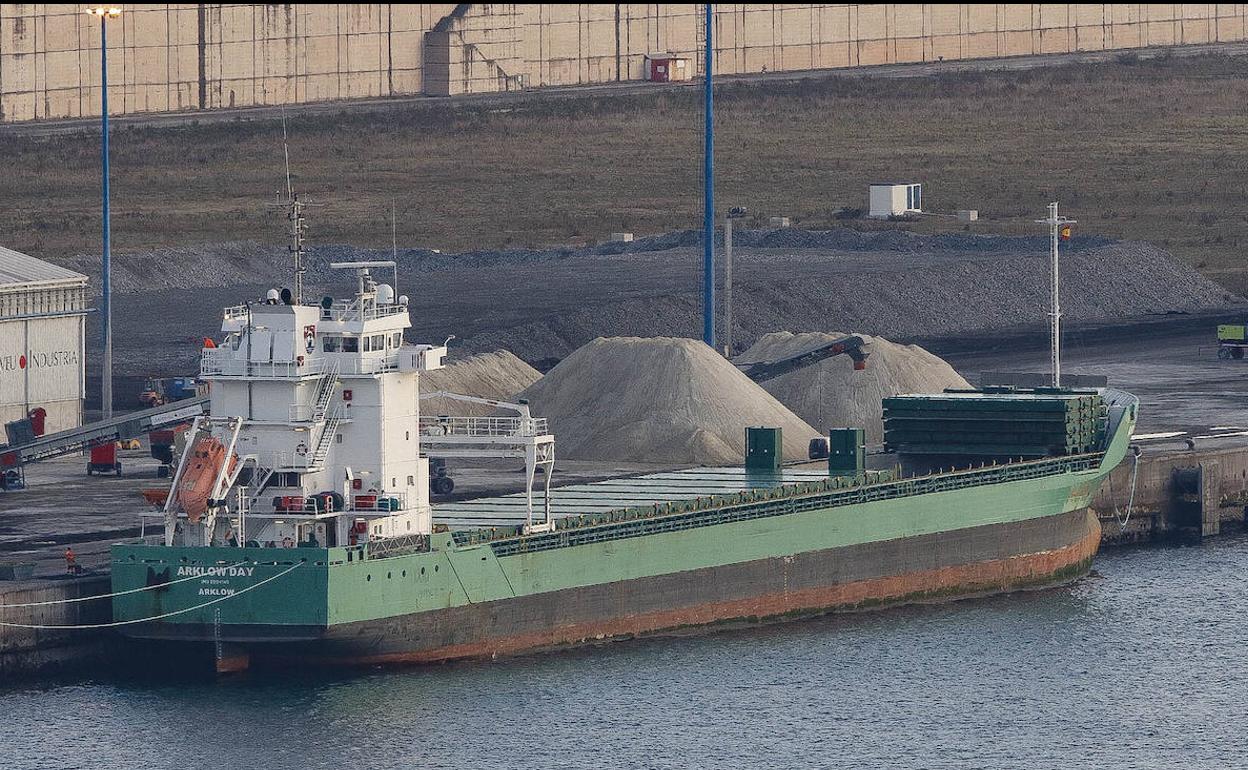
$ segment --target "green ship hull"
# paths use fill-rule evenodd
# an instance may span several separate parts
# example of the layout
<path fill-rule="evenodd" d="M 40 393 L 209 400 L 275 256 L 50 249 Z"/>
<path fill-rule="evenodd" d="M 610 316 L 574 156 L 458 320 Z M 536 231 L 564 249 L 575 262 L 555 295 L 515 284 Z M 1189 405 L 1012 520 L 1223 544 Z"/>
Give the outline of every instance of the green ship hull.
<path fill-rule="evenodd" d="M 1125 457 L 1135 418 L 1134 401 L 1111 426 L 1102 452 L 981 467 L 899 480 L 829 480 L 638 508 L 562 521 L 554 532 L 526 536 L 487 530 L 435 533 L 430 541 L 335 548 L 254 548 L 117 545 L 112 550 L 113 591 L 115 619 L 128 636 L 174 642 L 216 643 L 219 666 L 225 657 L 341 664 L 435 661 L 512 654 L 722 623 L 747 622 L 1023 589 L 1070 581 L 1086 573 L 1100 541 L 1100 525 L 1087 508 L 1102 479 Z"/>

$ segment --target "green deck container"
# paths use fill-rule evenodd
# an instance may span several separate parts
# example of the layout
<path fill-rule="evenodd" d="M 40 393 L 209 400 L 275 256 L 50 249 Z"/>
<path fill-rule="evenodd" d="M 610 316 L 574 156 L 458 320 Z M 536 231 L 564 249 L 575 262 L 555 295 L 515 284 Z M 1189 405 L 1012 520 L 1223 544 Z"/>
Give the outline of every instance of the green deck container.
<path fill-rule="evenodd" d="M 782 429 L 778 427 L 746 427 L 746 446 L 745 469 L 750 470 L 780 471 L 783 461 L 783 448 Z"/>
<path fill-rule="evenodd" d="M 865 471 L 865 431 L 860 428 L 838 428 L 829 430 L 829 449 L 828 464 L 829 474 L 835 476 L 850 475 L 859 476 Z"/>

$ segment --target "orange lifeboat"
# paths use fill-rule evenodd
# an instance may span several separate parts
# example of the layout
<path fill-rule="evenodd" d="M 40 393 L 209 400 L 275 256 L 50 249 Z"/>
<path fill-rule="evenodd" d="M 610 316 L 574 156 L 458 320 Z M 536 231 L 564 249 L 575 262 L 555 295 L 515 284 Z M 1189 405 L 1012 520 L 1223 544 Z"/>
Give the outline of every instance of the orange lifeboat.
<path fill-rule="evenodd" d="M 182 474 L 178 484 L 176 501 L 186 513 L 191 523 L 197 523 L 209 507 L 208 503 L 217 479 L 227 460 L 227 449 L 217 438 L 210 436 L 201 436 L 194 444 L 188 461 L 189 465 Z M 232 473 L 238 461 L 237 456 L 231 455 L 228 459 L 229 466 L 226 473 Z"/>

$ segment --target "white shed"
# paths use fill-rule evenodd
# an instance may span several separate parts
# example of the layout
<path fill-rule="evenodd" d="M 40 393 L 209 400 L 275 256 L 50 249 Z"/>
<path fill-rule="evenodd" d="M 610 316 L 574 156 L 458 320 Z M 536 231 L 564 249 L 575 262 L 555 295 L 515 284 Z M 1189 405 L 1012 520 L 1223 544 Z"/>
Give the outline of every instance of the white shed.
<path fill-rule="evenodd" d="M 24 418 L 37 407 L 46 410 L 44 431 L 50 433 L 81 425 L 85 380 L 84 336 L 88 297 L 87 276 L 0 246 L 0 444 L 4 439 L 3 424 Z"/>
<path fill-rule="evenodd" d="M 890 183 L 874 183 L 869 186 L 869 216 L 875 218 L 885 218 L 904 215 L 908 213 L 918 213 L 922 211 L 922 184 L 909 182 Z"/>

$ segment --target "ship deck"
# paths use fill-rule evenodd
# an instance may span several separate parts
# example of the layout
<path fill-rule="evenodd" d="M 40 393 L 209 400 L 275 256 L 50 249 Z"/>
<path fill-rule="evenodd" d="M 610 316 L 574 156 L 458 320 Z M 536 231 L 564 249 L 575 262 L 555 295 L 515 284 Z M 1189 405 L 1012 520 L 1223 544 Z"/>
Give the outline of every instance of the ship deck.
<path fill-rule="evenodd" d="M 552 517 L 558 519 L 587 514 L 596 514 L 661 503 L 690 500 L 709 495 L 729 495 L 753 490 L 770 489 L 787 485 L 828 479 L 827 469 L 784 469 L 780 471 L 757 471 L 736 467 L 694 468 L 557 487 L 550 491 Z M 525 522 L 527 515 L 525 494 L 518 493 L 495 497 L 489 497 L 434 505 L 434 521 L 453 530 L 515 525 Z M 541 519 L 542 495 L 536 489 L 533 496 L 534 518 Z"/>

